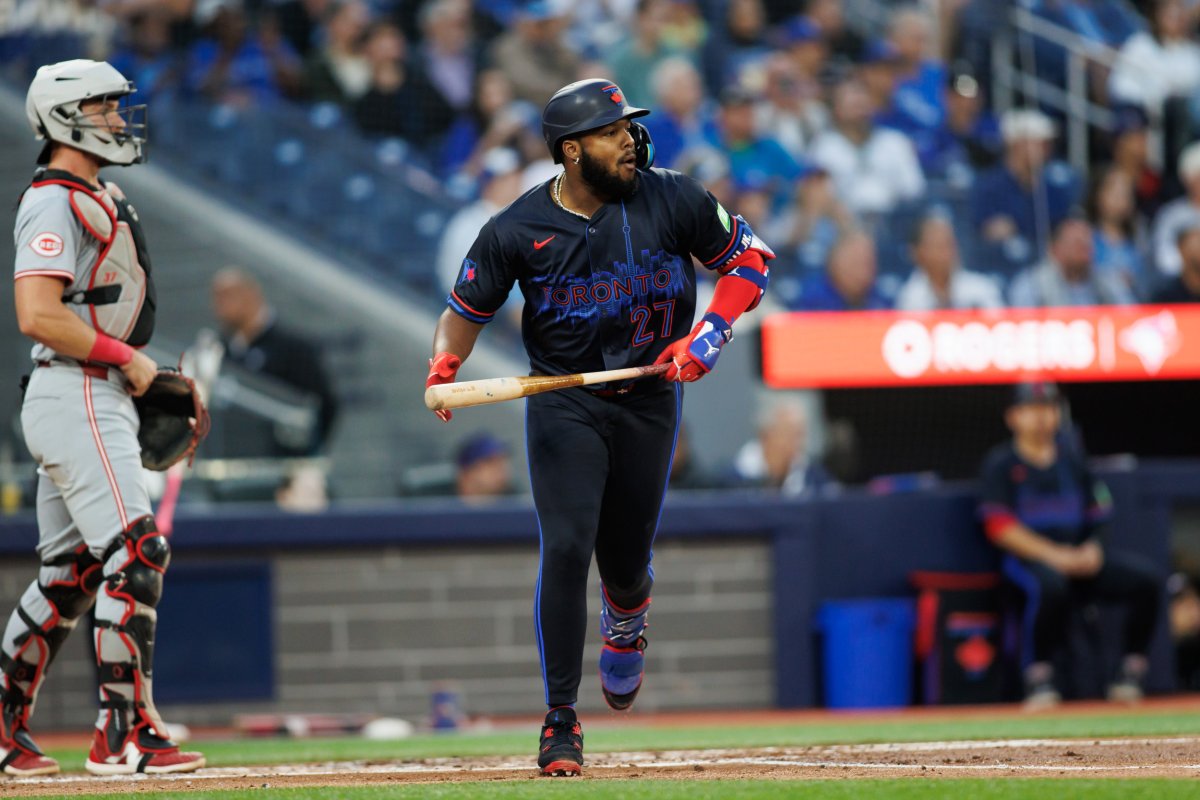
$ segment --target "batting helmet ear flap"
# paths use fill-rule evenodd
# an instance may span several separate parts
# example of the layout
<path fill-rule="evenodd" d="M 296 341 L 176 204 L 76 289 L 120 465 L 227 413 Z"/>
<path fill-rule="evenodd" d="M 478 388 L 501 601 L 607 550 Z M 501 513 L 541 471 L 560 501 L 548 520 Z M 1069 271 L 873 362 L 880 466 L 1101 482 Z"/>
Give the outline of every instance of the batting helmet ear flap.
<path fill-rule="evenodd" d="M 648 130 L 645 126 L 636 121 L 631 121 L 630 132 L 634 141 L 637 168 L 645 170 L 653 166 L 655 159 L 655 148 Z"/>

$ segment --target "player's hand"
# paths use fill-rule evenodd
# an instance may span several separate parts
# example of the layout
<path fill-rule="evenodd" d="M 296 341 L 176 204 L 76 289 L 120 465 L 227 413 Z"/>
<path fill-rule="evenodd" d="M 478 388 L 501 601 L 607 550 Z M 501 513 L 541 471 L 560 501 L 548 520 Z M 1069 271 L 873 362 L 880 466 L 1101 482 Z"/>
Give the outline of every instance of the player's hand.
<path fill-rule="evenodd" d="M 1074 548 L 1076 554 L 1075 575 L 1081 577 L 1090 577 L 1096 575 L 1102 567 L 1104 562 L 1104 554 L 1101 545 L 1094 540 L 1089 540 Z"/>
<path fill-rule="evenodd" d="M 655 364 L 670 363 L 669 369 L 662 376 L 666 381 L 693 382 L 698 380 L 714 368 L 722 346 L 733 337 L 731 326 L 717 314 L 707 313 L 694 327 L 688 336 L 669 344 L 656 360 Z"/>
<path fill-rule="evenodd" d="M 134 396 L 140 396 L 145 393 L 157 374 L 158 366 L 153 360 L 140 351 L 134 350 L 132 359 L 120 368 L 129 382 L 128 392 Z"/>
<path fill-rule="evenodd" d="M 461 358 L 451 353 L 442 351 L 429 360 L 430 371 L 425 382 L 426 388 L 436 385 L 451 383 L 455 380 L 457 372 L 461 366 L 462 362 Z M 447 409 L 432 412 L 444 422 L 449 422 L 452 417 L 451 411 Z"/>

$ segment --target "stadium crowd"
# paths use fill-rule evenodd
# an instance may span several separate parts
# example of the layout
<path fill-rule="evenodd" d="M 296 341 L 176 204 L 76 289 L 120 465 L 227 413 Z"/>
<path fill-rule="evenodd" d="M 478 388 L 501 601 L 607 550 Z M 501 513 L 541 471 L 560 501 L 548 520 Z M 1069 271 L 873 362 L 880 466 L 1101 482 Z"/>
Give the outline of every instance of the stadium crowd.
<path fill-rule="evenodd" d="M 631 103 L 655 109 L 646 122 L 657 146 L 657 164 L 698 176 L 728 207 L 739 209 L 778 253 L 772 285 L 777 303 L 792 309 L 945 308 L 1116 303 L 1200 297 L 1194 244 L 1185 234 L 1200 223 L 1200 146 L 1184 147 L 1200 97 L 1200 44 L 1194 36 L 1200 5 L 1179 0 L 1022 0 L 1035 17 L 1058 26 L 1093 56 L 1087 73 L 1089 98 L 1112 111 L 1110 126 L 1091 129 L 1090 165 L 1067 164 L 1061 114 L 1035 97 L 1017 95 L 1015 108 L 993 114 L 993 37 L 1006 32 L 1027 40 L 1019 66 L 1062 86 L 1069 58 L 1065 48 L 1013 28 L 1007 4 L 975 0 L 862 6 L 886 14 L 849 20 L 852 4 L 829 0 L 450 0 L 0 0 L 0 59 L 13 74 L 55 55 L 107 58 L 151 101 L 207 102 L 269 119 L 282 108 L 334 108 L 367 140 L 402 142 L 404 157 L 428 171 L 471 225 L 554 173 L 540 135 L 540 107 L 556 88 L 578 78 L 607 75 L 620 84 Z M 444 237 L 441 274 L 461 259 L 461 237 Z M 447 277 L 437 278 L 434 294 L 444 293 Z"/>

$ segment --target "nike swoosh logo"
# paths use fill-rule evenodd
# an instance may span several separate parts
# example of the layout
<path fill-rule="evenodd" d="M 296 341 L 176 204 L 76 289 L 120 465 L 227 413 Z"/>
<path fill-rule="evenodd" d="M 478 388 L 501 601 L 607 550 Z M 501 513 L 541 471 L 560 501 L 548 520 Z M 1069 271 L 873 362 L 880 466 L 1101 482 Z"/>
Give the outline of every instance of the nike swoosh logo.
<path fill-rule="evenodd" d="M 556 237 L 556 235 L 552 235 L 552 236 L 540 242 L 535 240 L 533 242 L 533 246 L 535 250 L 540 250 Z"/>

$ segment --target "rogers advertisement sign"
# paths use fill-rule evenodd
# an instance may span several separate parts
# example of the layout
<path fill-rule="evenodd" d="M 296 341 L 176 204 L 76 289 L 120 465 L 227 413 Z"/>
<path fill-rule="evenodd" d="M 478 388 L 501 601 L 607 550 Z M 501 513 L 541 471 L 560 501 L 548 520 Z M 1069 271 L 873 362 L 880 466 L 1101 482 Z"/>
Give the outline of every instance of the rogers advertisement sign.
<path fill-rule="evenodd" d="M 1200 378 L 1200 306 L 1178 305 L 934 312 L 917 314 L 904 312 L 839 312 L 775 314 L 765 320 L 762 328 L 764 381 L 774 388 L 899 386 L 1012 382 L 1034 376 L 1061 381 L 1109 381 Z"/>

